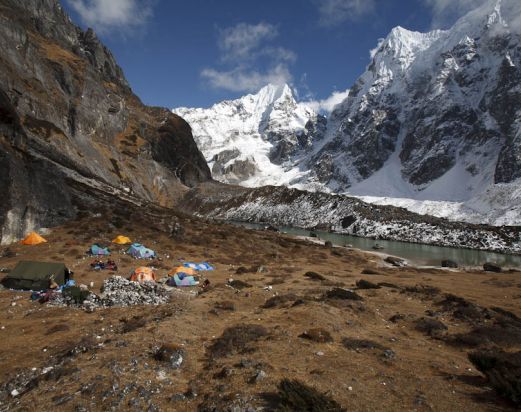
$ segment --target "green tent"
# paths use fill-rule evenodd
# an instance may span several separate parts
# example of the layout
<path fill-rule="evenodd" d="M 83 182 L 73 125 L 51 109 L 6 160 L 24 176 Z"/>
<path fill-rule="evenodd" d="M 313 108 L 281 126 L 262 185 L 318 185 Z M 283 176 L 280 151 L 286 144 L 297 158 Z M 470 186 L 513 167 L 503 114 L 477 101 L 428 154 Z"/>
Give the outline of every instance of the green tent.
<path fill-rule="evenodd" d="M 14 289 L 37 290 L 45 290 L 49 288 L 51 277 L 59 285 L 65 284 L 69 277 L 69 272 L 63 263 L 38 262 L 30 261 L 20 261 L 14 269 L 6 275 L 2 283 L 7 288 Z"/>

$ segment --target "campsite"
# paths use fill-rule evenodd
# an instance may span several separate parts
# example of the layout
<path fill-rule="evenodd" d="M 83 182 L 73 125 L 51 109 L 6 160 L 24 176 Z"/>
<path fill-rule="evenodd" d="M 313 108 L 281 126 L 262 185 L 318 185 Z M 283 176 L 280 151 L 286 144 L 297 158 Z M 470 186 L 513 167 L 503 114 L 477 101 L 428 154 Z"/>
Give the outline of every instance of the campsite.
<path fill-rule="evenodd" d="M 209 281 L 206 285 L 174 287 L 166 303 L 86 308 L 76 305 L 31 301 L 31 292 L 5 289 L 0 292 L 2 350 L 0 354 L 0 408 L 5 409 L 32 410 L 35 405 L 44 410 L 274 410 L 285 405 L 298 411 L 290 392 L 295 390 L 302 404 L 319 408 L 333 401 L 333 410 L 515 410 L 515 405 L 508 395 L 500 397 L 467 356 L 487 348 L 496 354 L 521 347 L 521 283 L 518 272 L 505 270 L 501 273 L 485 272 L 480 268 L 464 269 L 393 267 L 378 255 L 292 237 L 268 230 L 249 230 L 221 223 L 179 218 L 177 223 L 184 229 L 175 233 L 162 232 L 146 221 L 125 220 L 109 215 L 101 217 L 88 217 L 53 229 L 44 235 L 46 242 L 35 245 L 12 244 L 2 249 L 0 264 L 4 278 L 22 261 L 57 262 L 71 271 L 76 285 L 86 285 L 89 291 L 100 294 L 104 281 L 111 279 L 112 294 L 119 290 L 131 275 L 153 281 L 173 275 L 186 262 L 209 262 L 215 270 L 196 272 Z M 137 259 L 126 253 L 132 245 L 112 242 L 120 233 L 156 252 L 152 258 Z M 91 256 L 85 253 L 95 243 L 109 248 L 110 256 Z M 113 261 L 118 270 L 90 268 L 94 260 Z"/>

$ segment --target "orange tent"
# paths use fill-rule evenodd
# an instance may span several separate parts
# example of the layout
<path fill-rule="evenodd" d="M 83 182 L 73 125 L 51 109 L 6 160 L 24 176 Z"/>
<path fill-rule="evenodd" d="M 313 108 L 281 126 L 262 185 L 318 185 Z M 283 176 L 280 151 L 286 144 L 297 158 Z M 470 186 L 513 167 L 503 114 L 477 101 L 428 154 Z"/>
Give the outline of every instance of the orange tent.
<path fill-rule="evenodd" d="M 21 241 L 22 244 L 27 245 L 35 245 L 47 242 L 48 241 L 35 232 L 31 232 L 25 239 Z"/>
<path fill-rule="evenodd" d="M 155 282 L 156 280 L 156 276 L 152 269 L 148 267 L 138 267 L 132 274 L 130 278 L 131 281 L 142 283 L 146 281 L 150 281 Z"/>
<path fill-rule="evenodd" d="M 176 274 L 181 272 L 186 274 L 189 275 L 194 275 L 197 273 L 192 268 L 188 268 L 183 266 L 181 266 L 171 270 L 168 274 L 168 276 L 172 277 L 173 276 Z"/>

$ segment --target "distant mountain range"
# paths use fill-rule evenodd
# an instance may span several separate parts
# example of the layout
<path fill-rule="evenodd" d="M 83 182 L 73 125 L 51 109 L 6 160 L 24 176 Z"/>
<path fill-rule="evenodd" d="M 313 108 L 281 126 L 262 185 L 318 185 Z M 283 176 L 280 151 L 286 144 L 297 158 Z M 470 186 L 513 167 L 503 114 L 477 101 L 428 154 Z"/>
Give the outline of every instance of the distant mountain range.
<path fill-rule="evenodd" d="M 365 73 L 355 82 L 347 98 L 334 109 L 327 119 L 315 112 L 304 103 L 297 102 L 289 86 L 268 85 L 257 94 L 219 103 L 208 109 L 177 108 L 173 110 L 189 122 L 198 145 L 210 166 L 215 179 L 251 187 L 271 184 L 361 196 L 369 202 L 400 205 L 414 211 L 461 220 L 497 224 L 521 224 L 521 2 L 514 0 L 491 0 L 457 21 L 450 30 L 419 33 L 397 27 L 379 44 Z"/>

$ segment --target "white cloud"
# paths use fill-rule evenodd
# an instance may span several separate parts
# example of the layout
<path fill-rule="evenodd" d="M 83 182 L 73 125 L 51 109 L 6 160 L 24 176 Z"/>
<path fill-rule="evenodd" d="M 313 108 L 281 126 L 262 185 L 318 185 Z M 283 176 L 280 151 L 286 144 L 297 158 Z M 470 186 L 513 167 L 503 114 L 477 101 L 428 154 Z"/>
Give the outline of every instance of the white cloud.
<path fill-rule="evenodd" d="M 315 111 L 321 113 L 330 113 L 334 108 L 337 105 L 347 98 L 349 94 L 349 89 L 343 91 L 334 91 L 331 96 L 325 99 L 321 100 L 310 100 L 303 103 L 308 106 Z"/>
<path fill-rule="evenodd" d="M 79 15 L 82 21 L 90 27 L 92 27 L 99 32 L 108 32 L 118 30 L 125 30 L 134 29 L 144 26 L 152 15 L 152 7 L 149 0 L 67 0 L 70 5 Z"/>
<path fill-rule="evenodd" d="M 244 23 L 240 23 L 233 27 L 223 29 L 220 34 L 219 47 L 223 53 L 224 60 L 247 59 L 253 57 L 254 52 L 257 52 L 260 45 L 264 42 L 275 38 L 278 34 L 277 29 L 272 24 L 262 23 L 254 25 Z"/>
<path fill-rule="evenodd" d="M 458 18 L 482 5 L 489 0 L 423 0 L 426 4 L 426 5 L 432 9 L 432 28 L 449 28 L 455 21 Z"/>
<path fill-rule="evenodd" d="M 280 64 L 269 69 L 265 72 L 260 72 L 250 68 L 240 67 L 227 71 L 220 71 L 209 68 L 205 69 L 201 72 L 201 76 L 206 80 L 211 87 L 221 89 L 237 92 L 255 92 L 269 83 L 274 84 L 280 84 L 289 83 L 292 79 L 291 73 L 286 65 Z"/>
<path fill-rule="evenodd" d="M 370 57 L 372 59 L 373 59 L 380 48 L 385 40 L 386 39 L 380 38 L 378 41 L 377 46 L 369 51 Z"/>
<path fill-rule="evenodd" d="M 324 26 L 334 26 L 349 20 L 353 21 L 364 15 L 371 13 L 375 10 L 375 0 L 315 0 L 315 4 L 317 5 L 319 13 L 319 23 Z"/>
<path fill-rule="evenodd" d="M 278 37 L 278 31 L 276 27 L 268 23 L 261 23 L 255 24 L 240 23 L 232 27 L 226 28 L 219 32 L 218 46 L 221 52 L 220 61 L 223 67 L 219 69 L 213 68 L 205 68 L 201 73 L 202 78 L 210 87 L 238 92 L 249 92 L 256 91 L 268 83 L 278 84 L 289 83 L 292 79 L 289 66 L 297 60 L 297 54 L 286 48 L 269 44 Z"/>

